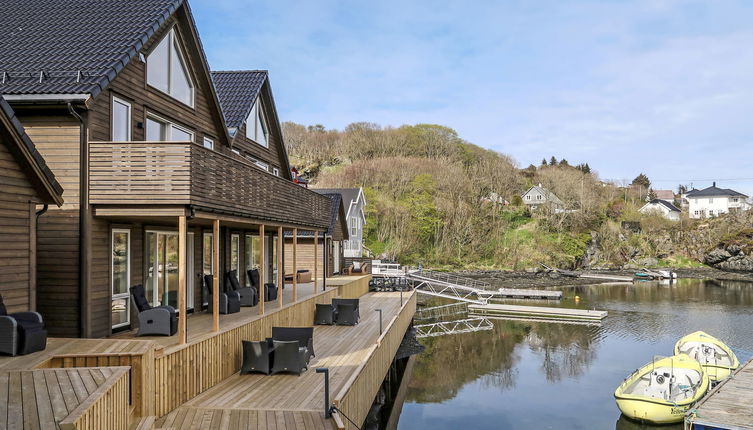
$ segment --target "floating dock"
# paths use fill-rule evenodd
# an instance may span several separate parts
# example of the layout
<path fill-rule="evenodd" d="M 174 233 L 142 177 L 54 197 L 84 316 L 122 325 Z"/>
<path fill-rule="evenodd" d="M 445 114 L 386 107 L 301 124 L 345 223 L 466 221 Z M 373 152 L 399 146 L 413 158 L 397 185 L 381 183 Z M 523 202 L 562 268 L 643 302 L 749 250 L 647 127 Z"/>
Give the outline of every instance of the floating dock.
<path fill-rule="evenodd" d="M 509 317 L 519 319 L 529 319 L 552 321 L 560 321 L 599 322 L 607 317 L 608 313 L 604 311 L 563 308 L 494 304 L 488 304 L 484 305 L 468 305 L 469 312 L 476 315 L 504 317 Z"/>
<path fill-rule="evenodd" d="M 562 291 L 539 290 L 531 289 L 511 289 L 501 288 L 497 290 L 488 290 L 489 294 L 494 298 L 530 299 L 556 300 L 560 300 L 563 294 Z"/>
<path fill-rule="evenodd" d="M 685 430 L 732 430 L 753 429 L 753 358 L 737 370 L 732 377 L 719 384 L 704 397 L 697 404 L 685 417 Z"/>
<path fill-rule="evenodd" d="M 598 274 L 591 274 L 585 273 L 583 274 L 579 274 L 578 277 L 582 278 L 604 280 L 610 281 L 625 282 L 633 282 L 635 277 L 627 276 L 616 275 Z"/>

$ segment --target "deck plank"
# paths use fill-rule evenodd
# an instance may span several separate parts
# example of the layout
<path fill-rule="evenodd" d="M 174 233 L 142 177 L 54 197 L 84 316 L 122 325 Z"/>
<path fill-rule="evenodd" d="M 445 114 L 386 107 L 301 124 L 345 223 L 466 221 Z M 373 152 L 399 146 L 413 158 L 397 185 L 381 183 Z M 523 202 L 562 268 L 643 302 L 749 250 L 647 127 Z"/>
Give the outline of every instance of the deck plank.
<path fill-rule="evenodd" d="M 686 422 L 702 424 L 724 428 L 753 429 L 753 358 L 740 367 L 736 373 L 707 394 L 697 405 L 693 414 L 689 414 L 686 418 Z"/>

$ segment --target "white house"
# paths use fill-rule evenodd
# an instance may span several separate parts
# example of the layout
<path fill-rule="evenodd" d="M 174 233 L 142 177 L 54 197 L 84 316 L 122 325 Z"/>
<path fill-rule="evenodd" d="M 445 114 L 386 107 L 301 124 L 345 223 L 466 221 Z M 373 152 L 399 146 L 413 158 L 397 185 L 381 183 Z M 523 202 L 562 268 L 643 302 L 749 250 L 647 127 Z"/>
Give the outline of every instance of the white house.
<path fill-rule="evenodd" d="M 521 196 L 524 204 L 528 205 L 531 209 L 535 209 L 540 206 L 549 204 L 550 205 L 557 209 L 561 208 L 564 204 L 554 193 L 542 187 L 543 185 L 539 184 L 532 187 Z"/>
<path fill-rule="evenodd" d="M 739 192 L 729 189 L 717 188 L 715 181 L 712 186 L 701 190 L 694 189 L 683 195 L 683 199 L 687 202 L 688 206 L 689 218 L 697 218 L 713 217 L 722 214 L 731 212 L 748 210 L 752 207 L 747 201 L 748 196 Z"/>
<path fill-rule="evenodd" d="M 366 220 L 364 210 L 366 203 L 362 188 L 337 188 L 335 189 L 317 189 L 316 191 L 320 193 L 336 193 L 342 195 L 342 201 L 345 207 L 346 217 L 349 233 L 349 239 L 343 241 L 344 250 L 343 251 L 344 257 L 363 257 L 364 228 Z"/>
<path fill-rule="evenodd" d="M 638 211 L 643 214 L 658 214 L 666 218 L 675 221 L 679 221 L 681 210 L 668 201 L 661 199 L 653 199 Z"/>

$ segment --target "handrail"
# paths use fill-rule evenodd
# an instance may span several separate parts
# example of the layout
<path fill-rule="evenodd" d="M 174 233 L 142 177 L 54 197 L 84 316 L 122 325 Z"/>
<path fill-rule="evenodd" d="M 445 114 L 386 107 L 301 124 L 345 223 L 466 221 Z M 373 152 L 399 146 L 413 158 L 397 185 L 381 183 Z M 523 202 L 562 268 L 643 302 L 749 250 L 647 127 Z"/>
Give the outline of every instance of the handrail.
<path fill-rule="evenodd" d="M 107 393 L 118 383 L 124 378 L 128 378 L 130 366 L 120 366 L 116 367 L 107 367 L 112 370 L 112 374 L 93 392 L 82 402 L 67 416 L 58 423 L 62 430 L 75 430 L 79 428 L 79 421 L 95 406 L 97 402 L 105 398 Z M 86 368 L 78 368 L 75 370 L 88 369 Z M 109 414 L 114 411 L 108 411 Z"/>

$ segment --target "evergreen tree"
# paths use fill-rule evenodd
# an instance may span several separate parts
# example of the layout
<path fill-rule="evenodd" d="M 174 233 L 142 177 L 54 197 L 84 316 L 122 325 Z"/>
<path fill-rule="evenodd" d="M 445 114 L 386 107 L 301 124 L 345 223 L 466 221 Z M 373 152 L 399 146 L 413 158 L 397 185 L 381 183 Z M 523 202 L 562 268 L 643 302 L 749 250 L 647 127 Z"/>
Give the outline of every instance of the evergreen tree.
<path fill-rule="evenodd" d="M 552 166 L 556 166 L 557 164 L 557 160 L 553 155 L 550 160 L 550 165 Z"/>
<path fill-rule="evenodd" d="M 589 167 L 588 163 L 585 163 L 582 169 L 583 173 L 588 174 L 592 173 L 591 172 L 590 165 Z"/>
<path fill-rule="evenodd" d="M 547 162 L 546 158 L 543 158 L 541 164 L 541 166 L 547 166 Z"/>
<path fill-rule="evenodd" d="M 638 186 L 640 186 L 644 188 L 650 188 L 651 184 L 651 183 L 648 177 L 644 173 L 640 173 L 632 182 L 631 185 Z"/>
<path fill-rule="evenodd" d="M 559 161 L 559 166 L 562 167 L 568 167 L 569 165 L 568 161 L 567 160 L 563 158 L 563 159 Z"/>

